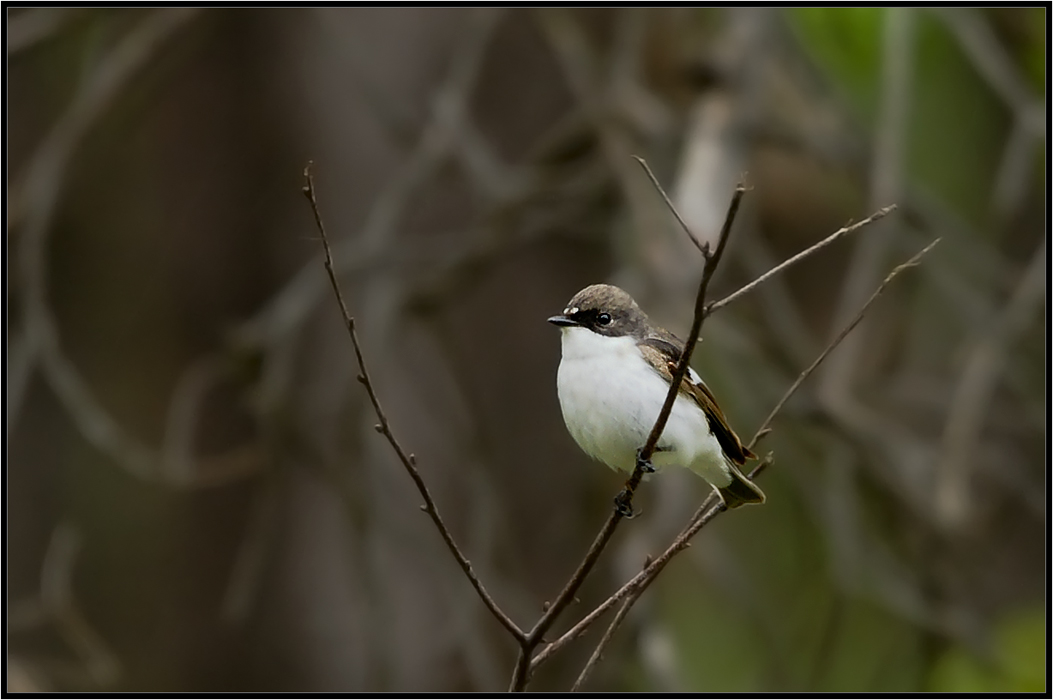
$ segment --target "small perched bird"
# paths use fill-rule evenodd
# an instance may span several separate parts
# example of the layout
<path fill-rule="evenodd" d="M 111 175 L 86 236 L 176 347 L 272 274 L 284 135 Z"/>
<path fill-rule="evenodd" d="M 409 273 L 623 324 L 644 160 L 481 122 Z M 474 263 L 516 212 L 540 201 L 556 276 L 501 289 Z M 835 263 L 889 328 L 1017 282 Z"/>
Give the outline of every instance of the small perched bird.
<path fill-rule="evenodd" d="M 562 313 L 547 320 L 562 328 L 562 357 L 557 376 L 558 395 L 567 429 L 583 451 L 612 468 L 632 473 L 635 468 L 638 450 L 645 444 L 667 395 L 684 346 L 673 334 L 653 324 L 628 293 L 616 286 L 602 284 L 586 287 L 574 296 Z M 753 455 L 729 426 L 711 391 L 691 368 L 679 386 L 679 393 L 651 461 L 658 467 L 677 465 L 689 468 L 712 485 L 728 508 L 764 502 L 764 493 L 738 469 Z"/>

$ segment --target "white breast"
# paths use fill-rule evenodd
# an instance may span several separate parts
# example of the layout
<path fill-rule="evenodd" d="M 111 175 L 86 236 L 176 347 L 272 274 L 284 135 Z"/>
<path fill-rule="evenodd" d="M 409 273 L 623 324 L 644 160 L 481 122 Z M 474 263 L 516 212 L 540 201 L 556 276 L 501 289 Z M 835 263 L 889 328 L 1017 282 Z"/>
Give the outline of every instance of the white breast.
<path fill-rule="evenodd" d="M 631 472 L 634 467 L 636 451 L 645 443 L 667 394 L 668 384 L 642 357 L 633 338 L 627 337 L 612 338 L 578 327 L 564 327 L 562 331 L 562 357 L 557 376 L 558 393 L 565 421 L 573 438 L 586 453 L 613 468 Z M 722 449 L 710 430 L 705 415 L 693 401 L 682 397 L 677 399 L 659 444 L 665 450 L 656 452 L 652 460 L 656 468 L 672 464 L 687 466 L 711 483 L 721 487 L 731 482 Z M 698 379 L 692 370 L 692 379 Z"/>

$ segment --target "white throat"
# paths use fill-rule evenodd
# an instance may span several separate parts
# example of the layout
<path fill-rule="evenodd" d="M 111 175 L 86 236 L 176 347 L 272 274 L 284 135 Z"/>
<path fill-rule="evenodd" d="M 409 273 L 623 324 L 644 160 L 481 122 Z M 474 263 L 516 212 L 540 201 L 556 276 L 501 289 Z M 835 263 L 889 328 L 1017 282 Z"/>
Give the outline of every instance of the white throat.
<path fill-rule="evenodd" d="M 562 360 L 584 360 L 597 359 L 622 355 L 639 355 L 635 339 L 629 336 L 610 337 L 598 334 L 588 329 L 577 326 L 561 328 L 562 342 Z"/>

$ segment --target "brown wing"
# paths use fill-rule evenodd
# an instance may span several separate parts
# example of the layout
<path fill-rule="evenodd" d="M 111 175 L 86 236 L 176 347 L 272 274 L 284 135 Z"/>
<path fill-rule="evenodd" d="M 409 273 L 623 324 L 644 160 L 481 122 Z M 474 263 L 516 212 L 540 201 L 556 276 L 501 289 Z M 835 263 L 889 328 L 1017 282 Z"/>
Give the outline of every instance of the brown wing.
<path fill-rule="evenodd" d="M 738 464 L 744 464 L 746 460 L 756 456 L 744 446 L 731 428 L 708 387 L 703 383 L 694 383 L 686 376 L 680 387 L 680 393 L 694 400 L 706 416 L 711 430 L 727 457 Z M 680 357 L 680 349 L 672 342 L 666 339 L 653 337 L 642 341 L 639 347 L 644 357 L 652 367 L 670 382 Z"/>
<path fill-rule="evenodd" d="M 693 397 L 697 401 L 709 420 L 710 428 L 716 437 L 726 455 L 736 463 L 742 465 L 747 460 L 756 456 L 746 447 L 742 443 L 730 426 L 709 389 L 704 383 L 696 384 L 686 378 L 682 384 L 688 386 Z"/>

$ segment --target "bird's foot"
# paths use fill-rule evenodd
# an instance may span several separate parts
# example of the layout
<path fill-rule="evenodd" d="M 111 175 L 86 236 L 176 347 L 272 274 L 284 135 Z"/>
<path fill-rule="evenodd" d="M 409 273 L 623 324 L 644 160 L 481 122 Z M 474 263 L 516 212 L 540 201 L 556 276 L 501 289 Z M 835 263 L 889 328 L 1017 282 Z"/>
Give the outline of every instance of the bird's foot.
<path fill-rule="evenodd" d="M 632 498 L 632 494 L 627 489 L 623 489 L 614 499 L 614 507 L 617 514 L 625 518 L 630 519 L 634 518 L 636 514 L 634 513 L 631 502 Z"/>
<path fill-rule="evenodd" d="M 649 459 L 643 459 L 642 454 L 642 448 L 637 450 L 636 461 L 636 468 L 644 474 L 655 473 L 655 468 Z"/>

